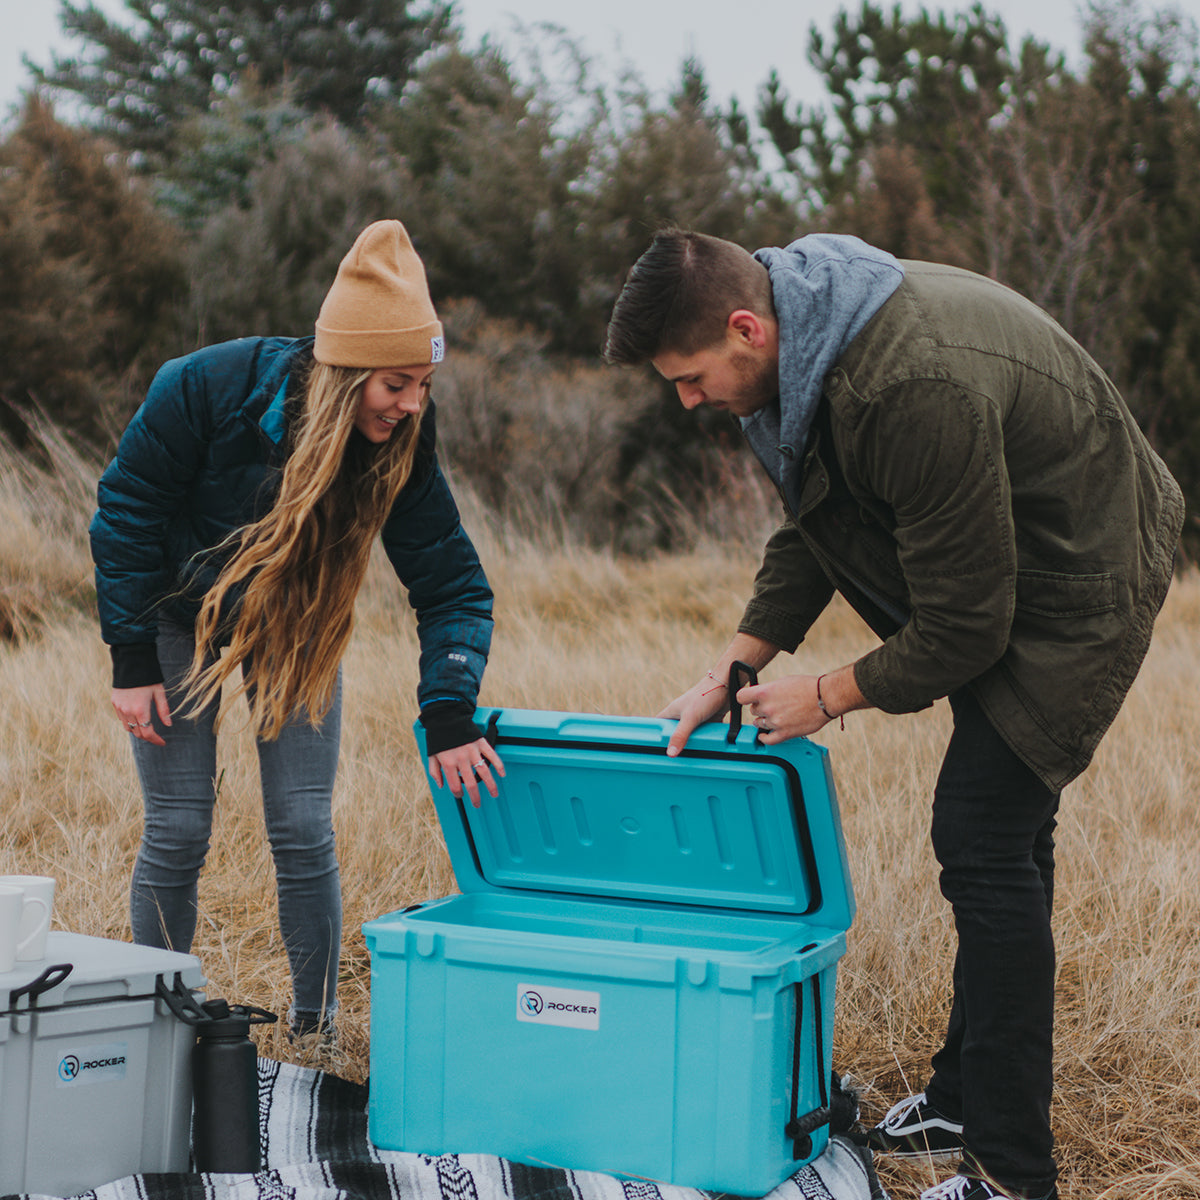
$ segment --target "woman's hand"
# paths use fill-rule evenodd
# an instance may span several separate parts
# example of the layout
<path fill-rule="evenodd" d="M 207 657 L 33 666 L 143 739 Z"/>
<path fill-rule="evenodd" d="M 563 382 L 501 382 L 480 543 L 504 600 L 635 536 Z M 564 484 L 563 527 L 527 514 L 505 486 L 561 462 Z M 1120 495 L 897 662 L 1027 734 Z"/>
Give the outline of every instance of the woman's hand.
<path fill-rule="evenodd" d="M 465 790 L 475 808 L 481 805 L 479 782 L 483 783 L 493 798 L 498 797 L 498 787 L 495 781 L 495 773 L 503 778 L 505 771 L 501 757 L 485 737 L 475 741 L 431 755 L 428 762 L 429 771 L 437 787 L 447 785 L 456 799 L 460 798 Z"/>
<path fill-rule="evenodd" d="M 111 702 L 117 715 L 126 728 L 133 736 L 159 746 L 165 745 L 165 741 L 154 728 L 152 718 L 155 713 L 163 726 L 171 726 L 170 710 L 164 685 L 160 683 L 136 688 L 114 688 L 111 693 Z"/>

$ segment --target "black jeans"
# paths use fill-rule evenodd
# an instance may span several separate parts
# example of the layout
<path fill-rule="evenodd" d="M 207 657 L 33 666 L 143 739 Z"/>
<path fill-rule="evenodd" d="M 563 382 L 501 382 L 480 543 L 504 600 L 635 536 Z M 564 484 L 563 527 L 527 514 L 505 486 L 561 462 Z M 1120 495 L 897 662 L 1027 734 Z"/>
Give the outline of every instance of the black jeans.
<path fill-rule="evenodd" d="M 930 1105 L 964 1124 L 965 1173 L 981 1174 L 1018 1194 L 1040 1198 L 1052 1189 L 1057 1175 L 1050 1122 L 1055 955 L 1051 926 L 1054 861 L 1053 834 L 1059 799 L 1004 742 L 966 689 L 950 696 L 955 725 L 933 797 L 932 843 L 941 869 L 940 886 L 953 911 L 959 943 L 953 973 L 953 999 L 945 1045 L 932 1059 L 933 1074 L 925 1092 Z"/>

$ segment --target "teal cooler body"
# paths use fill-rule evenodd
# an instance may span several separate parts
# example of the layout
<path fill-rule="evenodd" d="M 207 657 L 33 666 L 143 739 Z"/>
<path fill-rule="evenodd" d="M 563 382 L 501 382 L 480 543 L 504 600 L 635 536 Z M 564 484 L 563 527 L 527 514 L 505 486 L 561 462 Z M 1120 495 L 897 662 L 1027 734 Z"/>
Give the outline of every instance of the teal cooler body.
<path fill-rule="evenodd" d="M 703 726 L 677 759 L 664 754 L 673 721 L 482 709 L 506 766 L 500 797 L 476 809 L 438 788 L 434 798 L 461 893 L 379 918 L 363 926 L 372 961 L 370 1138 L 380 1148 L 432 1153 L 469 1152 L 744 1194 L 767 1192 L 825 1148 L 836 969 L 853 915 L 853 902 L 827 752 L 804 739 L 765 748 L 746 727 L 730 741 L 726 725 Z"/>

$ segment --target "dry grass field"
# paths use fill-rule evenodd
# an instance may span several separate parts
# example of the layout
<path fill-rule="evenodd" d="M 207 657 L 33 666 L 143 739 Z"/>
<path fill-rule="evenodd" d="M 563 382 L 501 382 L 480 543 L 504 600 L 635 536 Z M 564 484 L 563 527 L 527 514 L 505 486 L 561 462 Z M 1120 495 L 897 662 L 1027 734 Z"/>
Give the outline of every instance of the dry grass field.
<path fill-rule="evenodd" d="M 1066 1200 L 1167 1200 L 1200 1196 L 1200 822 L 1196 818 L 1200 755 L 1200 577 L 1176 582 L 1141 677 L 1092 768 L 1064 796 L 1060 825 L 1056 923 L 1059 951 L 1056 1123 Z M 140 799 L 123 733 L 108 709 L 108 661 L 91 615 L 85 530 L 94 475 L 62 449 L 56 470 L 42 475 L 11 459 L 0 462 L 0 612 L 8 639 L 0 648 L 0 870 L 54 874 L 58 880 L 57 927 L 127 939 L 126 889 L 140 826 Z M 652 713 L 707 668 L 734 626 L 754 570 L 758 534 L 654 561 L 619 560 L 605 553 L 488 534 L 467 512 L 497 593 L 497 632 L 482 701 L 490 704 L 613 713 Z M 839 976 L 835 1066 L 862 1086 L 868 1121 L 921 1083 L 947 1011 L 952 936 L 926 834 L 929 799 L 948 725 L 946 705 L 907 718 L 862 713 L 824 732 L 838 785 L 859 910 Z M 454 889 L 412 734 L 416 661 L 415 626 L 395 580 L 376 561 L 360 602 L 357 632 L 346 663 L 345 733 L 335 810 L 346 913 L 341 993 L 345 1075 L 362 1079 L 367 1070 L 369 965 L 360 929 L 363 920 Z M 254 755 L 245 731 L 230 727 L 225 739 L 214 847 L 201 886 L 197 952 L 216 994 L 285 1012 L 289 1000 L 286 965 L 275 922 L 272 869 L 262 828 Z M 860 654 L 872 641 L 849 612 L 834 608 L 795 657 L 773 665 L 770 672 L 829 668 Z M 911 1200 L 934 1178 L 927 1169 L 882 1164 L 883 1179 L 895 1200 Z M 261 1034 L 261 1052 L 286 1059 L 290 1050 L 276 1027 Z"/>

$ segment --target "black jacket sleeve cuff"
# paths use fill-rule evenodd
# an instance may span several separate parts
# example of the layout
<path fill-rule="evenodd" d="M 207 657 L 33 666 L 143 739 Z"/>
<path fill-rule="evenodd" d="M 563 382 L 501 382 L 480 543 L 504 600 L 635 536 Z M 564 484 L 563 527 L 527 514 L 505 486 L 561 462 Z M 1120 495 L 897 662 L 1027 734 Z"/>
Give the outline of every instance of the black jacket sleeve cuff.
<path fill-rule="evenodd" d="M 164 678 L 158 657 L 155 643 L 146 643 L 114 645 L 110 646 L 113 669 L 113 688 L 130 688 L 148 686 L 163 682 Z"/>
<path fill-rule="evenodd" d="M 426 752 L 431 755 L 476 741 L 483 735 L 472 719 L 475 707 L 464 701 L 452 700 L 438 700 L 429 704 L 420 712 L 419 719 L 426 733 Z"/>

